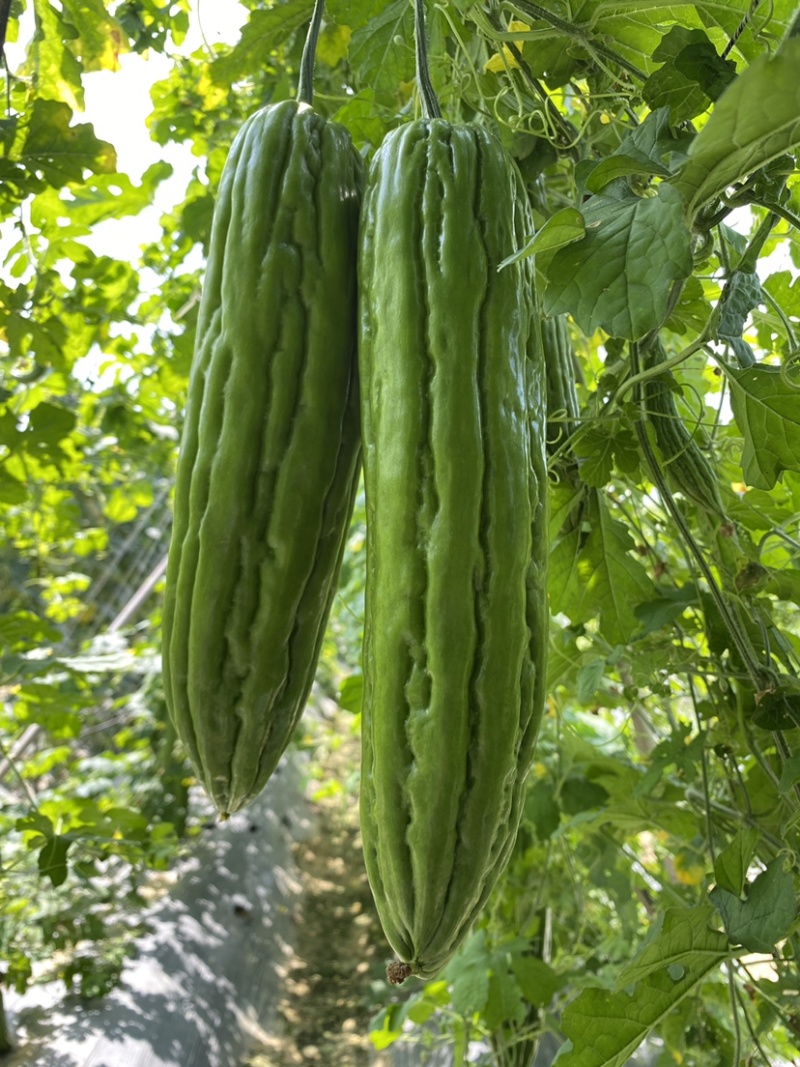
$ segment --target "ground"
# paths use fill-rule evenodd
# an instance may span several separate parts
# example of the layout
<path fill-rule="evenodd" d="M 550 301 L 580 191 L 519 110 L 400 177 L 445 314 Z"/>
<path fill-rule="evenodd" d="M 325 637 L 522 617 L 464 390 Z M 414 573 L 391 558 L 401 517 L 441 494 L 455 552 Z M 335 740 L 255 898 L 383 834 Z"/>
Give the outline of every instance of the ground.
<path fill-rule="evenodd" d="M 369 1022 L 380 1006 L 381 993 L 389 994 L 383 973 L 391 954 L 377 919 L 363 863 L 358 826 L 357 797 L 351 792 L 338 792 L 311 802 L 313 829 L 308 839 L 295 845 L 294 852 L 303 889 L 297 904 L 295 954 L 290 959 L 279 1015 L 283 1022 L 282 1032 L 275 1035 L 247 1060 L 243 1067 L 294 1067 L 299 1064 L 334 1064 L 338 1067 L 378 1067 L 389 1062 L 370 1053 Z M 326 754 L 327 771 L 333 780 L 346 781 L 358 759 L 358 740 L 351 736 L 336 750 Z"/>

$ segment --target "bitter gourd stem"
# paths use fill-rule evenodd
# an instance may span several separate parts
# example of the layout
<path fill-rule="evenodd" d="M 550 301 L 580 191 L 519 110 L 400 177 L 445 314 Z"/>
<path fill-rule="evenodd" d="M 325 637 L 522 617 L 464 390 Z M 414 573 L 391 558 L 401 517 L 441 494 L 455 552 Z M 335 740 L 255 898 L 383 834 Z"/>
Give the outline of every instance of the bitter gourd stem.
<path fill-rule="evenodd" d="M 324 9 L 325 0 L 316 0 L 305 42 L 301 59 L 298 89 L 298 101 L 311 105 L 313 101 L 313 78 L 316 48 Z"/>
<path fill-rule="evenodd" d="M 428 120 L 441 117 L 441 111 L 429 74 L 427 58 L 427 49 L 425 33 L 425 23 L 424 0 L 415 0 L 415 28 L 417 77 L 424 118 Z"/>
<path fill-rule="evenodd" d="M 646 423 L 644 417 L 636 425 L 637 436 L 654 484 L 690 552 L 707 582 L 710 592 L 756 692 L 772 688 L 772 671 L 761 667 L 747 634 L 734 612 L 729 606 L 718 585 L 705 558 L 696 543 L 680 511 L 675 504 L 646 432 Z M 635 378 L 639 373 L 639 347 L 634 343 L 631 347 L 631 365 Z M 640 377 L 634 391 L 634 401 L 646 416 Z"/>

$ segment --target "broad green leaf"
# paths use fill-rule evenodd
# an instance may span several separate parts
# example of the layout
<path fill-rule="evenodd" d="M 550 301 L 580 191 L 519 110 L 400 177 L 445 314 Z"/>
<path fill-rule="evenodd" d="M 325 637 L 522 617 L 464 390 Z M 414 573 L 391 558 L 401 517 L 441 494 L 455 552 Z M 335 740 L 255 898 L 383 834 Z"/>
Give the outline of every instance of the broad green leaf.
<path fill-rule="evenodd" d="M 520 1024 L 525 1020 L 526 1009 L 521 988 L 514 973 L 504 968 L 494 966 L 489 981 L 488 995 L 482 1013 L 489 1030 L 498 1030 L 506 1021 Z"/>
<path fill-rule="evenodd" d="M 605 660 L 597 659 L 581 666 L 576 675 L 576 686 L 577 698 L 581 704 L 588 704 L 592 702 L 597 689 L 605 674 L 606 664 Z"/>
<path fill-rule="evenodd" d="M 559 795 L 560 805 L 565 814 L 571 816 L 600 807 L 608 802 L 609 796 L 608 791 L 602 786 L 595 782 L 589 781 L 582 775 L 578 777 L 570 777 L 562 785 Z"/>
<path fill-rule="evenodd" d="M 713 908 L 705 903 L 691 908 L 668 908 L 664 913 L 662 921 L 648 938 L 641 951 L 633 961 L 621 969 L 616 981 L 615 990 L 619 991 L 632 984 L 637 983 L 667 967 L 677 965 L 687 969 L 711 969 L 731 954 L 726 938 L 718 931 L 712 929 Z"/>
<path fill-rule="evenodd" d="M 408 45 L 413 39 L 413 11 L 405 0 L 392 0 L 364 26 L 354 32 L 350 44 L 350 64 L 358 71 L 360 83 L 375 90 L 396 92 L 398 83 L 411 80 L 414 74 L 414 61 L 413 48 Z"/>
<path fill-rule="evenodd" d="M 669 1015 L 673 1009 L 730 955 L 725 936 L 707 927 L 713 910 L 708 906 L 690 909 L 667 909 L 662 927 L 637 960 L 622 972 L 619 982 L 636 983 L 633 993 L 593 988 L 584 991 L 564 1010 L 561 1027 L 572 1046 L 557 1058 L 558 1067 L 622 1067 L 652 1029 Z"/>
<path fill-rule="evenodd" d="M 556 992 L 564 986 L 564 979 L 542 960 L 533 956 L 521 955 L 514 953 L 511 957 L 511 967 L 524 996 L 529 1003 L 542 1007 L 547 1006 Z"/>
<path fill-rule="evenodd" d="M 590 428 L 575 438 L 572 449 L 579 460 L 579 472 L 582 482 L 594 488 L 602 488 L 610 481 L 613 470 L 614 452 L 614 439 L 612 434 L 600 428 Z"/>
<path fill-rule="evenodd" d="M 0 648 L 15 649 L 21 649 L 34 647 L 49 643 L 59 642 L 61 638 L 61 633 L 43 619 L 29 611 L 20 611 L 0 616 Z"/>
<path fill-rule="evenodd" d="M 569 311 L 585 334 L 590 335 L 600 326 L 614 337 L 636 340 L 661 325 L 666 314 L 671 281 L 687 278 L 692 269 L 690 235 L 683 219 L 681 201 L 674 189 L 662 182 L 657 196 L 616 198 L 604 195 L 595 195 L 582 208 L 588 231 L 583 239 L 557 251 L 547 270 L 548 284 L 545 294 L 545 311 L 553 315 Z"/>
<path fill-rule="evenodd" d="M 48 840 L 53 837 L 55 829 L 49 816 L 38 811 L 34 811 L 27 815 L 16 820 L 15 825 L 16 830 L 25 834 L 33 834 L 27 841 L 29 847 L 39 847 L 41 843 L 41 836 Z"/>
<path fill-rule="evenodd" d="M 307 26 L 310 21 L 313 8 L 313 0 L 286 0 L 286 2 L 251 11 L 249 19 L 243 28 L 240 40 L 229 54 L 218 59 L 211 67 L 211 74 L 215 84 L 230 84 L 242 78 L 253 76 L 252 72 L 267 62 L 272 52 L 297 31 Z"/>
<path fill-rule="evenodd" d="M 661 3 L 656 0 L 583 0 L 579 8 L 580 21 L 591 25 L 593 32 L 614 43 L 615 48 L 644 71 L 649 72 L 654 66 L 653 57 L 667 28 L 677 24 L 688 29 L 702 29 L 721 52 L 751 9 L 751 0 L 699 0 L 695 2 Z M 774 0 L 770 8 L 769 28 L 775 35 L 781 35 L 794 15 L 794 0 Z M 737 41 L 736 52 L 750 59 L 763 52 L 764 44 L 752 31 L 761 24 L 757 18 L 749 23 Z"/>
<path fill-rule="evenodd" d="M 560 818 L 560 809 L 554 797 L 553 783 L 548 779 L 541 779 L 533 784 L 528 790 L 525 805 L 525 818 L 534 826 L 538 839 L 543 842 L 549 839 L 559 826 Z"/>
<path fill-rule="evenodd" d="M 33 200 L 31 207 L 31 220 L 37 228 L 50 234 L 63 236 L 67 233 L 78 236 L 90 233 L 92 227 L 102 220 L 137 214 L 152 202 L 158 185 L 172 175 L 173 169 L 169 163 L 157 162 L 146 169 L 139 186 L 134 185 L 126 174 L 95 174 L 83 185 L 70 187 L 68 196 L 53 189 L 48 189 Z"/>
<path fill-rule="evenodd" d="M 372 0 L 327 0 L 326 7 L 326 14 L 335 20 L 339 25 L 348 25 L 353 31 L 365 25 L 380 9 L 381 5 Z"/>
<path fill-rule="evenodd" d="M 796 906 L 793 875 L 784 869 L 781 857 L 771 861 L 748 888 L 746 900 L 742 901 L 739 896 L 718 886 L 708 894 L 722 918 L 725 929 L 730 941 L 754 952 L 772 952 L 777 942 L 787 936 L 796 916 Z"/>
<path fill-rule="evenodd" d="M 361 712 L 363 692 L 363 676 L 359 673 L 353 673 L 345 678 L 341 685 L 338 702 L 340 707 L 353 713 L 357 714 Z"/>
<path fill-rule="evenodd" d="M 63 836 L 55 835 L 41 848 L 38 854 L 38 865 L 40 876 L 49 878 L 54 887 L 58 887 L 66 880 L 68 871 L 66 859 L 68 850 L 71 842 Z"/>
<path fill-rule="evenodd" d="M 583 217 L 579 211 L 573 208 L 564 208 L 548 218 L 532 239 L 519 251 L 501 262 L 498 269 L 502 269 L 507 266 L 524 258 L 538 253 L 540 256 L 546 253 L 550 254 L 585 236 L 585 225 Z"/>
<path fill-rule="evenodd" d="M 35 82 L 38 99 L 63 102 L 70 111 L 83 110 L 84 102 L 80 63 L 66 45 L 67 41 L 77 35 L 77 31 L 66 25 L 61 15 L 48 0 L 37 0 L 34 9 L 36 23 L 34 36 L 28 51 L 26 71 Z"/>
<path fill-rule="evenodd" d="M 549 492 L 548 527 L 550 541 L 554 542 L 562 530 L 565 524 L 575 509 L 581 502 L 583 495 L 581 489 L 577 490 L 565 483 L 560 483 L 551 487 Z"/>
<path fill-rule="evenodd" d="M 757 488 L 772 489 L 783 470 L 800 472 L 800 391 L 785 381 L 778 366 L 756 365 L 745 369 L 726 371 L 731 387 L 731 404 L 736 423 L 744 439 L 742 466 L 745 483 Z"/>
<path fill-rule="evenodd" d="M 77 39 L 71 39 L 68 46 L 79 54 L 83 71 L 116 70 L 119 65 L 118 60 L 125 38 L 122 28 L 116 20 L 110 16 L 102 0 L 62 0 L 65 24 L 74 28 L 77 33 Z"/>
<path fill-rule="evenodd" d="M 660 168 L 665 168 L 671 173 L 684 161 L 693 138 L 683 130 L 677 130 L 672 127 L 669 120 L 669 108 L 663 107 L 655 110 L 646 116 L 643 122 L 629 130 L 623 138 L 616 153 L 637 160 L 653 174 L 660 174 Z"/>
<path fill-rule="evenodd" d="M 688 160 L 677 179 L 676 186 L 686 201 L 688 214 L 692 216 L 734 184 L 800 143 L 800 79 L 796 76 L 800 65 L 800 39 L 790 39 L 776 55 L 758 57 L 720 97 L 708 121 L 691 146 Z"/>
<path fill-rule="evenodd" d="M 782 600 L 789 601 L 800 607 L 800 569 L 783 568 L 770 573 L 769 578 L 764 588 L 765 592 Z M 0 487 L 0 496 L 2 489 Z"/>
<path fill-rule="evenodd" d="M 717 857 L 714 866 L 714 875 L 718 886 L 738 897 L 742 892 L 750 863 L 760 838 L 759 830 L 755 829 L 740 829 L 735 834 L 733 839 Z"/>
<path fill-rule="evenodd" d="M 69 181 L 82 181 L 87 170 L 96 173 L 110 173 L 116 169 L 116 156 L 112 146 L 96 137 L 90 124 L 70 125 L 72 111 L 65 103 L 36 98 L 34 102 L 22 151 L 22 161 L 33 171 L 42 175 L 48 184 L 59 188 Z"/>
<path fill-rule="evenodd" d="M 649 77 L 643 88 L 643 97 L 650 108 L 669 107 L 671 125 L 677 126 L 704 112 L 736 76 L 735 63 L 720 57 L 704 31 L 696 29 L 689 30 L 681 26 L 673 26 L 654 53 L 654 59 L 665 64 Z"/>
<path fill-rule="evenodd" d="M 380 1011 L 371 1023 L 369 1038 L 373 1048 L 379 1051 L 385 1050 L 401 1038 L 403 1032 L 402 1025 L 403 1019 L 399 1018 L 401 1006 L 395 1003 Z"/>
<path fill-rule="evenodd" d="M 653 633 L 675 622 L 687 608 L 697 604 L 697 590 L 694 583 L 689 582 L 679 587 L 656 587 L 656 597 L 638 605 L 634 613 L 643 625 L 642 635 Z"/>
<path fill-rule="evenodd" d="M 76 416 L 64 407 L 44 402 L 37 405 L 30 413 L 27 428 L 20 438 L 20 443 L 25 450 L 34 454 L 52 456 L 57 453 L 58 445 L 71 434 L 76 424 Z"/>
<path fill-rule="evenodd" d="M 344 25 L 329 24 L 325 26 L 319 36 L 317 45 L 316 58 L 332 67 L 336 66 L 347 54 L 352 33 L 351 27 Z"/>
<path fill-rule="evenodd" d="M 782 771 L 779 784 L 780 792 L 788 792 L 791 788 L 800 778 L 800 753 L 789 758 L 784 765 Z M 731 888 L 727 886 L 724 888 Z"/>
<path fill-rule="evenodd" d="M 386 127 L 382 119 L 376 113 L 375 94 L 373 89 L 364 89 L 353 97 L 341 108 L 334 114 L 334 119 L 347 127 L 357 145 L 366 143 L 378 148 L 386 132 Z"/>
<path fill-rule="evenodd" d="M 654 161 L 646 161 L 621 153 L 615 153 L 597 164 L 590 173 L 586 182 L 586 187 L 588 191 L 596 193 L 616 179 L 633 174 L 650 176 L 657 175 L 664 177 L 669 176 L 670 172 L 665 166 Z"/>
<path fill-rule="evenodd" d="M 764 302 L 764 296 L 758 276 L 754 272 L 734 270 L 723 289 L 719 304 L 719 319 L 717 333 L 720 340 L 728 343 L 734 348 L 741 367 L 750 367 L 755 362 L 755 358 L 749 346 L 742 338 L 745 322 L 750 312 Z"/>
<path fill-rule="evenodd" d="M 490 957 L 487 949 L 485 931 L 479 930 L 472 936 L 463 949 L 446 968 L 444 976 L 452 982 L 451 999 L 454 1009 L 460 1014 L 467 1016 L 483 1011 L 489 994 L 489 967 Z"/>
<path fill-rule="evenodd" d="M 575 622 L 585 622 L 599 614 L 604 637 L 611 644 L 626 644 L 640 628 L 635 612 L 636 605 L 652 599 L 653 586 L 642 564 L 630 554 L 633 543 L 626 526 L 612 517 L 604 500 L 596 492 L 592 497 L 587 513 L 590 531 L 584 542 L 580 531 L 573 531 L 558 540 L 553 547 L 550 562 L 549 590 L 553 612 L 563 611 Z"/>

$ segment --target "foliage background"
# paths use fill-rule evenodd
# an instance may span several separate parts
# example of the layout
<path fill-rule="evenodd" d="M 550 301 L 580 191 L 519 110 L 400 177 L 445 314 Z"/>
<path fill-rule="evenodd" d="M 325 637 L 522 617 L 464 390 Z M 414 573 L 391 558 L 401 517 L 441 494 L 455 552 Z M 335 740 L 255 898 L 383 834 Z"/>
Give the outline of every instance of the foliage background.
<path fill-rule="evenodd" d="M 657 1039 L 661 1064 L 797 1063 L 797 834 L 799 805 L 800 401 L 796 392 L 800 185 L 793 154 L 800 140 L 800 45 L 794 1 L 662 4 L 651 0 L 558 0 L 487 3 L 452 0 L 429 5 L 432 75 L 448 118 L 494 123 L 525 176 L 541 227 L 535 243 L 544 311 L 567 319 L 579 412 L 551 412 L 551 691 L 515 857 L 478 930 L 440 982 L 384 996 L 372 1037 L 378 1048 L 404 1038 L 453 1044 L 457 1061 L 482 1036 L 494 1064 L 526 1064 L 543 1029 L 572 1040 L 559 1063 L 621 1065 L 648 1032 Z M 240 1 L 245 18 L 238 41 L 180 51 L 194 13 L 187 0 L 15 0 L 0 4 L 12 42 L 24 17 L 35 21 L 22 66 L 9 72 L 0 136 L 0 513 L 0 692 L 3 698 L 0 941 L 9 986 L 55 972 L 88 996 L 106 990 L 119 974 L 148 871 L 168 866 L 197 817 L 187 809 L 190 775 L 165 715 L 158 665 L 159 591 L 169 530 L 169 497 L 214 193 L 230 141 L 247 113 L 292 94 L 312 0 Z M 404 0 L 329 0 L 317 63 L 316 107 L 346 125 L 367 158 L 390 128 L 417 115 L 411 5 Z M 167 56 L 170 72 L 154 85 L 148 126 L 156 159 L 136 182 L 118 170 L 116 152 L 81 115 L 86 83 L 126 54 Z M 358 714 L 364 514 L 358 509 L 317 686 Z M 172 172 L 158 154 L 188 145 L 195 167 L 138 260 L 95 250 L 102 222 L 145 215 Z M 666 456 L 647 405 L 646 362 L 656 336 L 673 369 L 674 425 L 689 429 L 675 457 Z"/>

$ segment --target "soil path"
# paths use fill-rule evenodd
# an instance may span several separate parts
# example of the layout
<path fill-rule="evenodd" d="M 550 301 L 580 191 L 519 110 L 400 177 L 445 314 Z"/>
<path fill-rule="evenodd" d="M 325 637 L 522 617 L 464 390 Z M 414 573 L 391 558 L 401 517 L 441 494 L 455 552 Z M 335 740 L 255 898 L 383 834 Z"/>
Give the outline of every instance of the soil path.
<path fill-rule="evenodd" d="M 289 956 L 283 998 L 278 1011 L 284 1023 L 282 1034 L 263 1040 L 242 1067 L 293 1067 L 300 1064 L 320 1064 L 343 1067 L 386 1067 L 389 1060 L 370 1052 L 369 1024 L 388 988 L 385 981 L 385 965 L 391 954 L 378 922 L 364 868 L 358 825 L 357 799 L 350 793 L 340 793 L 311 803 L 314 831 L 309 839 L 294 846 L 302 886 L 295 917 L 297 933 L 294 955 Z M 358 759 L 358 740 L 350 738 L 325 761 L 332 777 L 344 782 Z"/>

